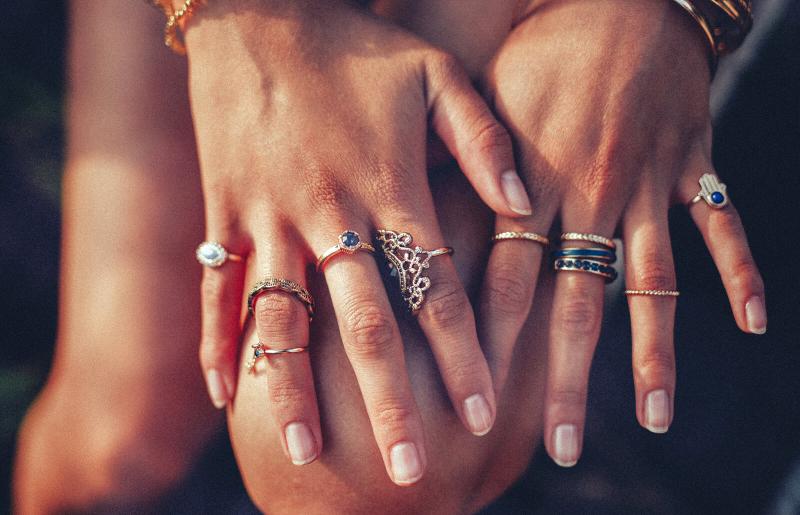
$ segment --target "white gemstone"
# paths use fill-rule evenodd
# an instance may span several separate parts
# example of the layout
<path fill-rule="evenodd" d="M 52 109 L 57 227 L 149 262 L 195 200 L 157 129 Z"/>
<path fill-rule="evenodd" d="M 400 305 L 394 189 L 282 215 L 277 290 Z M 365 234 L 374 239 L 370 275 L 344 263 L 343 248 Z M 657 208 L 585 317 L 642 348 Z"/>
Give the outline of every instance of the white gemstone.
<path fill-rule="evenodd" d="M 204 242 L 197 248 L 196 255 L 197 259 L 202 265 L 210 267 L 219 267 L 224 263 L 227 257 L 227 253 L 223 247 L 217 243 L 211 242 Z"/>

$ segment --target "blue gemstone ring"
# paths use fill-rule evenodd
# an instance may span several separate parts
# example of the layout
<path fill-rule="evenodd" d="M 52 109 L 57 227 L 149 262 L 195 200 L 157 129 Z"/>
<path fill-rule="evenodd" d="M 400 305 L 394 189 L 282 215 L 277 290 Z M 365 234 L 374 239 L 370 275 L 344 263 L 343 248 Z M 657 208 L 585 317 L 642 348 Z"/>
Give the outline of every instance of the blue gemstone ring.
<path fill-rule="evenodd" d="M 617 270 L 605 262 L 592 259 L 579 259 L 559 258 L 554 260 L 553 268 L 557 271 L 568 271 L 589 273 L 601 276 L 609 283 L 613 282 L 617 277 Z"/>
<path fill-rule="evenodd" d="M 592 247 L 594 248 L 565 248 L 552 252 L 552 258 L 585 258 L 587 259 L 602 261 L 606 263 L 614 263 L 617 259 L 615 251 L 604 248 Z"/>
<path fill-rule="evenodd" d="M 339 242 L 322 253 L 318 258 L 316 264 L 316 270 L 319 272 L 323 271 L 325 265 L 333 257 L 342 253 L 352 254 L 358 251 L 365 251 L 371 253 L 375 252 L 374 248 L 370 243 L 362 241 L 360 235 L 356 231 L 346 230 L 339 235 Z"/>
<path fill-rule="evenodd" d="M 216 242 L 209 241 L 205 241 L 198 246 L 196 250 L 196 258 L 201 265 L 212 268 L 217 268 L 221 266 L 228 260 L 235 262 L 239 262 L 243 261 L 243 257 L 239 255 L 229 253 L 222 245 Z"/>
<path fill-rule="evenodd" d="M 695 197 L 693 197 L 689 203 L 689 207 L 703 200 L 711 207 L 715 209 L 720 209 L 724 207 L 728 204 L 728 199 L 726 191 L 726 185 L 718 180 L 720 179 L 713 173 L 706 173 L 699 178 L 699 182 L 701 189 Z"/>

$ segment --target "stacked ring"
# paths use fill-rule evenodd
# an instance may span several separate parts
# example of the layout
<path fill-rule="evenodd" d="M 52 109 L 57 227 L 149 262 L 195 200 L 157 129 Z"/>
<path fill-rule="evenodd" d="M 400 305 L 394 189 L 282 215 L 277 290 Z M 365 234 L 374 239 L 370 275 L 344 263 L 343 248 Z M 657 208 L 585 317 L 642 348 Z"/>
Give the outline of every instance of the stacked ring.
<path fill-rule="evenodd" d="M 617 270 L 605 262 L 588 259 L 556 259 L 554 262 L 554 269 L 558 271 L 574 271 L 590 273 L 601 276 L 606 279 L 607 283 L 613 282 L 617 277 Z"/>
<path fill-rule="evenodd" d="M 608 284 L 616 279 L 618 274 L 615 268 L 610 265 L 617 259 L 615 250 L 616 246 L 613 240 L 599 235 L 583 233 L 568 232 L 561 235 L 561 241 L 583 241 L 602 245 L 602 247 L 565 247 L 552 252 L 553 262 L 553 268 L 557 271 L 573 271 L 594 274 L 603 277 Z"/>
<path fill-rule="evenodd" d="M 564 248 L 553 252 L 553 257 L 560 258 L 578 258 L 595 259 L 613 264 L 616 260 L 616 255 L 614 251 L 603 248 L 596 247 L 592 248 L 578 248 L 573 247 L 569 248 Z"/>
<path fill-rule="evenodd" d="M 299 347 L 283 349 L 278 349 L 270 348 L 260 342 L 258 342 L 250 346 L 253 348 L 253 354 L 246 364 L 249 370 L 253 370 L 258 359 L 262 357 L 267 357 L 273 355 L 302 353 L 307 351 L 307 347 Z"/>
<path fill-rule="evenodd" d="M 616 250 L 616 245 L 612 239 L 602 236 L 594 234 L 571 232 L 568 232 L 561 234 L 560 241 L 583 241 L 602 245 L 612 250 Z"/>
<path fill-rule="evenodd" d="M 625 289 L 624 294 L 630 296 L 665 296 L 678 297 L 681 293 L 677 290 L 643 290 Z"/>
<path fill-rule="evenodd" d="M 370 253 L 374 253 L 375 249 L 370 243 L 362 242 L 360 236 L 357 232 L 350 230 L 346 230 L 339 235 L 339 243 L 329 248 L 318 257 L 316 264 L 316 271 L 321 272 L 328 261 L 335 256 L 341 253 L 346 253 L 351 254 L 360 251 L 365 251 Z"/>
<path fill-rule="evenodd" d="M 522 232 L 509 231 L 503 232 L 497 234 L 492 237 L 492 241 L 494 242 L 506 240 L 525 240 L 535 242 L 545 246 L 549 245 L 549 239 L 546 237 L 537 233 L 531 232 Z"/>
<path fill-rule="evenodd" d="M 251 315 L 254 314 L 254 304 L 258 296 L 265 292 L 277 290 L 292 294 L 303 303 L 308 312 L 309 321 L 313 320 L 313 316 L 315 311 L 315 303 L 311 293 L 299 284 L 291 280 L 268 277 L 256 283 L 249 292 L 247 302 L 248 309 Z"/>

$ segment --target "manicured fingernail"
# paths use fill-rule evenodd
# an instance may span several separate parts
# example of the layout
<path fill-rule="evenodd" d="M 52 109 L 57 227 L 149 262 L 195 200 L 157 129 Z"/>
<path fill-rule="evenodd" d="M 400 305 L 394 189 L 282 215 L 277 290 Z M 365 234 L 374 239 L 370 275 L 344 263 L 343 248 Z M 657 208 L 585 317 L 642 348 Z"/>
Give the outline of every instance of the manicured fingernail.
<path fill-rule="evenodd" d="M 767 322 L 767 318 L 765 306 L 763 301 L 760 297 L 754 296 L 745 305 L 747 324 L 750 332 L 756 334 L 763 334 L 766 332 Z"/>
<path fill-rule="evenodd" d="M 512 170 L 508 170 L 501 174 L 501 185 L 503 193 L 510 208 L 515 212 L 522 215 L 532 215 L 532 210 L 530 201 L 524 186 L 516 171 Z"/>
<path fill-rule="evenodd" d="M 398 484 L 405 485 L 414 483 L 420 479 L 423 473 L 422 464 L 417 450 L 415 444 L 408 442 L 401 442 L 394 445 L 390 450 L 390 464 L 394 482 Z"/>
<path fill-rule="evenodd" d="M 209 395 L 213 404 L 217 409 L 221 409 L 225 407 L 229 399 L 226 388 L 221 375 L 216 369 L 209 369 L 206 375 L 206 379 Z"/>
<path fill-rule="evenodd" d="M 645 399 L 645 427 L 650 431 L 654 433 L 664 433 L 668 431 L 670 422 L 670 414 L 671 408 L 669 395 L 665 389 L 659 389 L 648 393 Z"/>
<path fill-rule="evenodd" d="M 313 434 L 310 429 L 306 424 L 298 422 L 294 422 L 287 425 L 285 429 L 285 438 L 288 451 L 293 464 L 298 465 L 304 465 L 313 461 L 317 456 L 317 446 Z"/>
<path fill-rule="evenodd" d="M 474 394 L 466 399 L 463 403 L 464 414 L 470 431 L 477 436 L 481 436 L 486 434 L 492 429 L 492 420 L 490 408 L 486 399 L 482 394 Z"/>
<path fill-rule="evenodd" d="M 578 459 L 579 445 L 578 438 L 579 438 L 577 426 L 572 424 L 563 424 L 556 427 L 553 433 L 553 458 L 556 463 L 563 467 L 572 467 L 577 463 Z"/>

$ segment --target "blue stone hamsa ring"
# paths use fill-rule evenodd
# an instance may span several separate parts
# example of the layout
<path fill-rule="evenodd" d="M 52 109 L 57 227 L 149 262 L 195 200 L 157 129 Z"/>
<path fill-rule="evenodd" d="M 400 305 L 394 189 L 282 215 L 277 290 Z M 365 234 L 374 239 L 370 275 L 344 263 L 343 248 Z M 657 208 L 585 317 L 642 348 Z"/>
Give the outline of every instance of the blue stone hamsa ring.
<path fill-rule="evenodd" d="M 426 250 L 419 246 L 412 246 L 413 237 L 408 233 L 385 230 L 378 230 L 376 236 L 393 275 L 397 275 L 400 285 L 401 293 L 412 314 L 416 314 L 422 306 L 425 300 L 424 293 L 432 286 L 429 278 L 424 276 L 424 271 L 430 267 L 430 260 L 434 257 L 447 254 L 452 254 L 454 251 L 452 247 L 444 247 L 432 250 Z"/>
<path fill-rule="evenodd" d="M 219 243 L 209 241 L 205 241 L 198 246 L 196 250 L 196 258 L 201 265 L 212 268 L 217 268 L 221 266 L 228 260 L 235 262 L 240 262 L 243 260 L 242 256 L 230 253 Z"/>
<path fill-rule="evenodd" d="M 720 179 L 713 173 L 705 173 L 700 177 L 699 182 L 701 189 L 699 193 L 691 199 L 689 206 L 703 200 L 711 207 L 715 209 L 720 209 L 724 207 L 728 204 L 728 198 L 726 192 L 726 185 L 718 180 Z"/>

